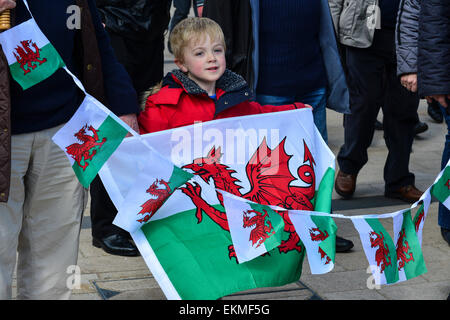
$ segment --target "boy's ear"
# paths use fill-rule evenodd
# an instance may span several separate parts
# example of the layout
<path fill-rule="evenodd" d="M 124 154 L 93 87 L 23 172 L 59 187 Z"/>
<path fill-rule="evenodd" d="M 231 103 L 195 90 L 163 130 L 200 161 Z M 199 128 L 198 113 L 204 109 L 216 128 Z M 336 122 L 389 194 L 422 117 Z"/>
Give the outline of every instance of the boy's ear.
<path fill-rule="evenodd" d="M 177 66 L 182 72 L 187 73 L 188 71 L 188 70 L 184 64 L 180 59 L 175 58 L 174 61 L 174 62 Z"/>

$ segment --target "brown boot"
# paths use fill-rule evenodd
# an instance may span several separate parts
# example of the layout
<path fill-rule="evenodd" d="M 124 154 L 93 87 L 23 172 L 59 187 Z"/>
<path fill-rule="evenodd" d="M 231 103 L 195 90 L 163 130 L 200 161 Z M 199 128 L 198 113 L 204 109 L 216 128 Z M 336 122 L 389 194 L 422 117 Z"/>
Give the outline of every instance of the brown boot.
<path fill-rule="evenodd" d="M 423 193 L 423 192 L 419 190 L 413 185 L 409 185 L 401 187 L 398 190 L 389 192 L 385 192 L 385 197 L 392 198 L 400 199 L 404 201 L 409 203 L 413 203 L 419 200 Z"/>
<path fill-rule="evenodd" d="M 339 170 L 335 181 L 335 189 L 337 193 L 345 199 L 347 199 L 351 198 L 354 193 L 356 187 L 356 183 L 357 175 L 355 174 L 347 174 Z"/>

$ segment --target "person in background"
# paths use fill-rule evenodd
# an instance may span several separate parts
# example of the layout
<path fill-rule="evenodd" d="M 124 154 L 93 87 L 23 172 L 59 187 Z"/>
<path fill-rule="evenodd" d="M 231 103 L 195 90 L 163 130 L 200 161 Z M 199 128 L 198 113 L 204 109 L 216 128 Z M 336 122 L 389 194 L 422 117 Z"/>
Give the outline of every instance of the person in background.
<path fill-rule="evenodd" d="M 175 9 L 173 16 L 170 21 L 169 32 L 171 32 L 176 25 L 182 20 L 188 17 L 192 5 L 194 12 L 195 17 L 202 17 L 203 8 L 204 4 L 204 0 L 173 0 L 173 5 Z M 169 52 L 173 53 L 169 41 L 168 46 Z"/>
<path fill-rule="evenodd" d="M 400 0 L 380 0 L 379 2 L 367 0 L 356 2 L 340 0 L 329 0 L 330 7 L 337 37 L 346 50 L 347 81 L 349 85 L 351 114 L 344 115 L 344 142 L 337 156 L 339 168 L 335 182 L 335 191 L 345 199 L 351 198 L 355 192 L 358 173 L 368 161 L 367 149 L 372 142 L 375 122 L 379 108 L 378 99 L 383 92 L 383 77 L 385 77 L 385 100 L 382 104 L 385 142 L 388 149 L 388 155 L 384 167 L 385 197 L 397 198 L 410 203 L 417 201 L 423 193 L 415 187 L 415 175 L 409 171 L 409 159 L 414 136 L 414 128 L 417 121 L 418 95 L 403 88 L 397 76 L 397 65 L 395 47 L 395 27 Z"/>
<path fill-rule="evenodd" d="M 417 11 L 416 1 L 408 0 L 409 7 L 416 13 L 415 17 L 413 21 L 417 21 L 418 37 L 416 34 L 417 44 L 417 85 L 419 96 L 426 98 L 429 103 L 435 102 L 439 104 L 444 118 L 447 125 L 447 134 L 445 138 L 445 144 L 442 157 L 441 169 L 445 168 L 450 158 L 450 46 L 450 7 L 447 0 L 434 0 L 420 1 L 419 11 Z M 439 203 L 438 224 L 441 228 L 441 234 L 444 240 L 450 245 L 450 210 L 441 203 Z M 405 86 L 413 86 L 409 81 L 405 81 Z"/>

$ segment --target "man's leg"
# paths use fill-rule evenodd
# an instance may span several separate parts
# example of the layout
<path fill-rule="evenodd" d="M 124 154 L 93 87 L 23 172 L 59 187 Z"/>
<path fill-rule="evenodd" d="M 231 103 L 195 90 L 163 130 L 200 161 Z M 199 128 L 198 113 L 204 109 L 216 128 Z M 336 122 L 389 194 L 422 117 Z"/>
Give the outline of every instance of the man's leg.
<path fill-rule="evenodd" d="M 71 293 L 70 278 L 76 268 L 81 220 L 87 200 L 87 190 L 82 187 L 75 175 L 64 153 L 51 139 L 60 126 L 42 131 L 33 134 L 34 138 L 30 164 L 24 180 L 25 190 L 24 213 L 22 229 L 19 237 L 18 252 L 17 282 L 19 299 L 68 299 Z"/>
<path fill-rule="evenodd" d="M 414 137 L 414 129 L 417 122 L 417 111 L 419 100 L 417 93 L 410 92 L 401 85 L 396 73 L 397 69 L 395 46 L 395 32 L 390 30 L 384 30 L 380 35 L 382 46 L 380 53 L 384 58 L 385 64 L 387 86 L 386 99 L 383 105 L 384 136 L 387 148 L 389 150 L 384 169 L 385 191 L 385 195 L 389 197 L 399 198 L 405 201 L 414 202 L 420 198 L 421 192 L 414 187 L 414 175 L 408 170 L 411 149 Z"/>
<path fill-rule="evenodd" d="M 414 138 L 414 130 L 417 120 L 417 110 L 419 102 L 418 94 L 410 92 L 402 86 L 395 73 L 395 66 L 391 66 L 388 72 L 390 77 L 387 92 L 386 101 L 383 108 L 384 134 L 385 141 L 389 151 L 384 169 L 385 191 L 389 193 L 397 190 L 401 187 L 409 185 L 414 185 L 414 175 L 409 170 L 409 163 L 411 150 Z"/>
<path fill-rule="evenodd" d="M 373 138 L 375 126 L 375 122 L 379 108 L 377 102 L 382 90 L 384 69 L 382 60 L 378 57 L 377 50 L 377 41 L 371 47 L 366 49 L 347 47 L 346 59 L 347 58 L 348 83 L 350 95 L 350 102 L 351 114 L 344 115 L 344 142 L 338 154 L 337 159 L 340 170 L 338 173 L 336 181 L 336 190 L 341 195 L 345 197 L 351 197 L 355 189 L 357 175 L 362 167 L 367 163 L 368 159 L 367 149 L 370 145 Z"/>
<path fill-rule="evenodd" d="M 175 11 L 169 25 L 169 31 L 171 32 L 173 29 L 179 22 L 187 17 L 189 13 L 191 6 L 191 0 L 173 0 L 173 6 L 175 7 Z"/>
<path fill-rule="evenodd" d="M 12 299 L 12 279 L 14 270 L 16 263 L 18 240 L 20 232 L 22 228 L 23 210 L 23 205 L 25 196 L 24 177 L 28 169 L 33 139 L 31 134 L 23 134 L 19 135 L 12 135 L 11 140 L 11 169 L 10 192 L 8 202 L 0 204 L 0 300 Z"/>

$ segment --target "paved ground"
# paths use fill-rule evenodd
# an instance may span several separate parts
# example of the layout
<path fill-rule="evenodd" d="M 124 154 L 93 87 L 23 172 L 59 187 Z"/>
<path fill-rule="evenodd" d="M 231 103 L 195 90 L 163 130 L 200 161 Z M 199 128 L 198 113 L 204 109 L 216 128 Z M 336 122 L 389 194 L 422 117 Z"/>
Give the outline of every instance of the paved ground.
<path fill-rule="evenodd" d="M 306 258 L 304 264 L 304 270 L 299 282 L 277 288 L 264 288 L 236 294 L 223 299 L 240 299 L 244 300 L 269 299 L 307 300 L 311 299 L 380 300 L 413 300 L 418 299 L 445 300 L 450 292 L 450 247 L 442 240 L 437 223 L 437 202 L 432 202 L 423 233 L 423 251 L 428 272 L 424 275 L 396 285 L 383 286 L 379 289 L 369 289 L 367 283 L 370 275 L 367 271 L 368 263 L 366 259 L 357 233 L 349 220 L 336 219 L 339 235 L 352 240 L 356 245 L 350 253 L 337 254 L 334 271 L 324 275 L 311 275 Z M 73 291 L 72 299 L 77 300 L 136 300 L 140 299 L 151 300 L 161 300 L 165 298 L 141 257 L 128 258 L 110 255 L 92 246 L 89 211 L 87 207 L 82 225 L 78 264 L 81 269 L 82 279 L 81 288 Z M 335 212 L 347 215 L 374 214 L 392 212 L 409 207 L 404 202 L 383 198 L 383 167 L 387 152 L 381 132 L 376 131 L 372 145 L 369 150 L 369 161 L 359 174 L 356 193 L 352 200 L 341 200 L 337 194 L 333 193 L 333 207 Z M 440 170 L 440 159 L 444 141 L 445 125 L 434 123 L 426 112 L 426 103 L 422 101 L 419 110 L 420 119 L 429 125 L 429 130 L 415 139 L 409 169 L 416 174 L 416 186 L 424 191 L 433 181 Z M 343 140 L 342 115 L 328 111 L 329 146 L 336 155 Z M 173 57 L 166 52 L 166 71 L 174 69 Z"/>

